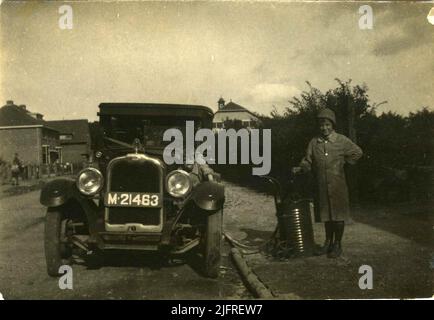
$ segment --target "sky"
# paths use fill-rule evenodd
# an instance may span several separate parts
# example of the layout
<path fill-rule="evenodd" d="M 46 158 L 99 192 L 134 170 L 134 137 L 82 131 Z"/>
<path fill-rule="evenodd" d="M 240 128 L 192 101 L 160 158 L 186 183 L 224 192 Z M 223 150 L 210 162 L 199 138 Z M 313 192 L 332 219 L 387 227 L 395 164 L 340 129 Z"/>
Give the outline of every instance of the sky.
<path fill-rule="evenodd" d="M 335 77 L 344 80 L 352 79 L 353 84 L 366 84 L 371 102 L 389 101 L 379 107 L 379 111 L 392 111 L 402 114 L 417 110 L 424 106 L 434 107 L 434 25 L 428 23 L 427 16 L 434 3 L 369 3 L 373 10 L 373 29 L 363 30 L 359 28 L 359 7 L 366 3 L 234 2 L 68 2 L 72 9 L 72 29 L 60 29 L 58 8 L 66 2 L 21 1 L 17 2 L 3 2 L 0 7 L 0 105 L 11 99 L 17 104 L 26 104 L 29 110 L 44 114 L 44 119 L 97 119 L 98 103 L 103 102 L 151 102 L 197 104 L 217 109 L 217 101 L 221 96 L 227 101 L 231 100 L 255 112 L 268 115 L 274 105 L 280 113 L 289 105 L 288 101 L 308 88 L 306 81 L 323 91 L 336 87 Z"/>

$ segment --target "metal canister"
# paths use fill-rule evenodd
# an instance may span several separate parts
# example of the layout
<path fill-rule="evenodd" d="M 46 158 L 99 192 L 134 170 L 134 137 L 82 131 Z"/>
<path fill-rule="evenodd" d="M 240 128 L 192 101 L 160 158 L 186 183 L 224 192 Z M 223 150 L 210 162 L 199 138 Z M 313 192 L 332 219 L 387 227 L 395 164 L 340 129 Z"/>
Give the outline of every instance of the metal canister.
<path fill-rule="evenodd" d="M 315 246 L 311 214 L 312 203 L 307 199 L 288 202 L 283 205 L 283 209 L 281 213 L 278 217 L 279 222 L 280 240 L 286 242 L 286 246 L 291 249 L 291 252 L 296 255 L 308 255 L 312 254 Z"/>

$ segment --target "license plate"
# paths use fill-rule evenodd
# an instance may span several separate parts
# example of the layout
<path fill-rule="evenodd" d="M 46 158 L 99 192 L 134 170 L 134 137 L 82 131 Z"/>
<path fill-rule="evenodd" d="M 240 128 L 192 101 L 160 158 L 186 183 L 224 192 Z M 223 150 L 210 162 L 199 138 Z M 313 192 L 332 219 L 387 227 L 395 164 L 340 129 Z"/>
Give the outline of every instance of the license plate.
<path fill-rule="evenodd" d="M 156 208 L 161 207 L 161 195 L 153 193 L 135 193 L 113 192 L 108 192 L 105 196 L 105 205 L 111 207 L 152 207 Z"/>

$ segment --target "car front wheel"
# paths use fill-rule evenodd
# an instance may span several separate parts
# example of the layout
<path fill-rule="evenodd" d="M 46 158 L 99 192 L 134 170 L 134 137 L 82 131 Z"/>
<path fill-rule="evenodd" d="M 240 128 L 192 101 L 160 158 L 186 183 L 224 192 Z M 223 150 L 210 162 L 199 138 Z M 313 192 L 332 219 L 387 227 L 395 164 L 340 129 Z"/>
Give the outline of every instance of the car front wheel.
<path fill-rule="evenodd" d="M 217 212 L 209 215 L 207 218 L 204 237 L 204 247 L 203 258 L 204 270 L 205 276 L 212 278 L 217 278 L 219 274 L 220 263 L 221 259 L 221 255 L 222 225 L 222 210 Z"/>
<path fill-rule="evenodd" d="M 70 250 L 64 241 L 66 236 L 65 231 L 65 220 L 62 211 L 57 208 L 48 208 L 46 215 L 44 241 L 45 254 L 47 271 L 48 275 L 54 277 L 59 276 L 59 269 L 61 265 L 69 264 L 71 256 L 71 252 Z"/>

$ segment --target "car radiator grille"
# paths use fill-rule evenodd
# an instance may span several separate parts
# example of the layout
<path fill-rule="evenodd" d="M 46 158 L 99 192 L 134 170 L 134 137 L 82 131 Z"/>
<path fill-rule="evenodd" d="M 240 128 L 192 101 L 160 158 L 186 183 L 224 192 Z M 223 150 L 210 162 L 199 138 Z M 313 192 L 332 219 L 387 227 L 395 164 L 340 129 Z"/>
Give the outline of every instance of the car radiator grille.
<path fill-rule="evenodd" d="M 117 192 L 141 192 L 158 193 L 160 190 L 160 179 L 161 179 L 158 168 L 153 163 L 135 160 L 124 159 L 114 163 L 111 167 L 110 180 L 110 191 Z"/>
<path fill-rule="evenodd" d="M 161 171 L 156 164 L 142 159 L 136 160 L 129 158 L 124 158 L 119 160 L 115 160 L 109 168 L 110 172 L 108 173 L 109 181 L 108 185 L 109 191 L 116 192 L 130 192 L 153 193 L 160 193 L 162 181 Z M 161 218 L 161 212 L 162 208 L 145 208 L 123 207 L 108 207 L 108 224 L 121 224 L 136 223 L 146 225 L 159 225 L 162 223 Z"/>

